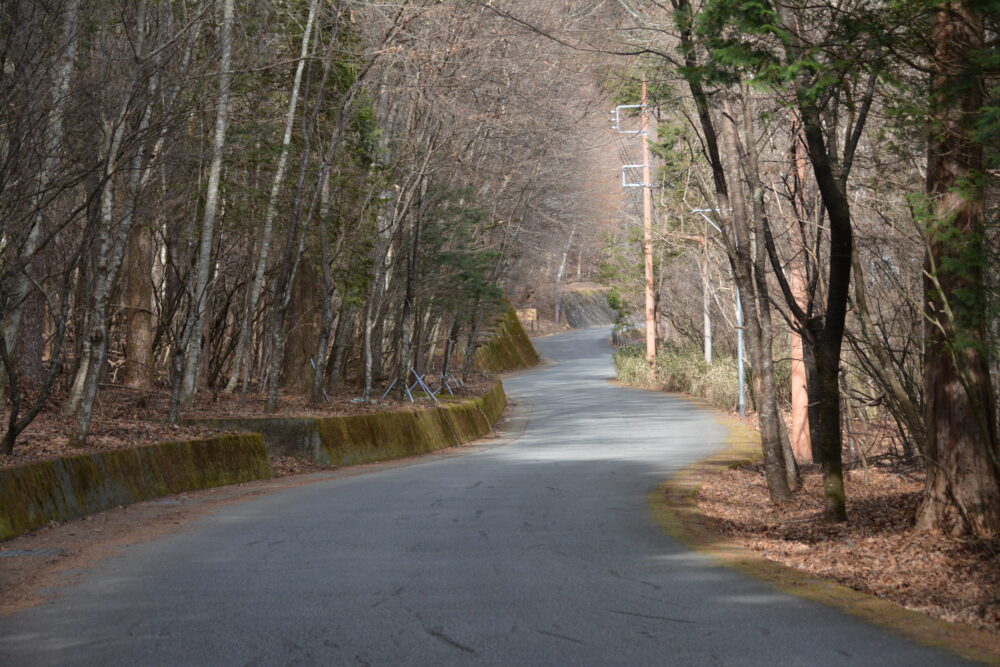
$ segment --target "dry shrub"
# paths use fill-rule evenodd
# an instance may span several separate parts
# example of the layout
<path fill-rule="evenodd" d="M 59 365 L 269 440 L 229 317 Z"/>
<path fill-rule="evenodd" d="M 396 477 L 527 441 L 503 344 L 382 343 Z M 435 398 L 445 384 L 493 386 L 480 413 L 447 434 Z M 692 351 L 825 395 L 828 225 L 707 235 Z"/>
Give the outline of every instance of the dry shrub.
<path fill-rule="evenodd" d="M 656 359 L 656 381 L 652 387 L 647 379 L 644 349 L 640 346 L 629 346 L 619 350 L 613 357 L 618 381 L 626 385 L 682 393 L 702 398 L 722 410 L 732 410 L 737 403 L 738 393 L 737 365 L 735 359 L 728 357 L 716 357 L 711 364 L 705 363 L 701 350 L 691 349 L 668 349 L 660 351 Z"/>

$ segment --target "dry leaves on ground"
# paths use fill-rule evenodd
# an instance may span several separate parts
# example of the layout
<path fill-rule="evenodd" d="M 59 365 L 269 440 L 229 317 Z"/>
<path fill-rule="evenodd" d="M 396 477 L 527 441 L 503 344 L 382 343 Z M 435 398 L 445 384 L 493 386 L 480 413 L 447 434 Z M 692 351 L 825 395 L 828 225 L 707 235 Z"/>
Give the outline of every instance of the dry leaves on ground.
<path fill-rule="evenodd" d="M 1000 632 L 1000 540 L 993 541 L 948 537 L 913 531 L 913 519 L 923 485 L 921 476 L 912 472 L 874 469 L 847 472 L 849 524 L 831 524 L 822 520 L 822 479 L 817 469 L 805 469 L 803 489 L 789 502 L 777 507 L 770 502 L 761 466 L 747 466 L 714 475 L 700 490 L 697 503 L 709 519 L 714 529 L 769 559 L 826 578 L 944 620 L 966 624 L 994 632 Z"/>

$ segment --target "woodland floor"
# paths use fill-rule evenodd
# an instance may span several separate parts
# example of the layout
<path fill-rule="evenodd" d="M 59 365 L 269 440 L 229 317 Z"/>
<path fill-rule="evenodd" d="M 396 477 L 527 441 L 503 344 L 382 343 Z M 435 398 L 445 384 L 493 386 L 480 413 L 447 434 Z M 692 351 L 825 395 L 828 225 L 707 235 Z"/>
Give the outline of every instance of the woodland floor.
<path fill-rule="evenodd" d="M 170 424 L 165 420 L 169 403 L 168 390 L 137 390 L 109 384 L 102 389 L 96 402 L 87 447 L 73 447 L 68 444 L 75 420 L 59 414 L 64 394 L 51 395 L 45 409 L 18 438 L 12 455 L 0 454 L 0 469 L 47 459 L 148 445 L 160 442 L 205 438 L 221 432 L 215 429 Z M 406 399 L 390 397 L 366 403 L 354 402 L 359 395 L 358 389 L 347 387 L 329 396 L 328 402 L 319 406 L 311 405 L 307 396 L 288 394 L 280 395 L 278 413 L 266 413 L 264 395 L 251 394 L 242 405 L 238 395 L 218 394 L 203 388 L 195 405 L 181 413 L 181 418 L 268 416 L 287 417 L 323 417 L 430 408 L 434 404 L 423 398 L 414 403 Z M 331 469 L 309 461 L 288 457 L 271 457 L 276 476 Z M 488 388 L 491 381 L 487 376 L 477 376 L 454 394 L 460 397 L 481 396 Z M 6 407 L 0 413 L 5 427 L 8 415 Z M 382 390 L 374 394 L 380 398 Z"/>
<path fill-rule="evenodd" d="M 698 505 L 716 531 L 766 558 L 845 585 L 947 621 L 970 625 L 991 632 L 1000 632 L 1000 540 L 955 539 L 913 530 L 913 521 L 923 485 L 923 475 L 906 467 L 890 465 L 846 472 L 849 524 L 835 525 L 821 521 L 823 490 L 820 470 L 813 465 L 803 470 L 804 486 L 791 502 L 776 507 L 770 502 L 761 464 L 731 469 L 712 476 L 699 492 Z"/>

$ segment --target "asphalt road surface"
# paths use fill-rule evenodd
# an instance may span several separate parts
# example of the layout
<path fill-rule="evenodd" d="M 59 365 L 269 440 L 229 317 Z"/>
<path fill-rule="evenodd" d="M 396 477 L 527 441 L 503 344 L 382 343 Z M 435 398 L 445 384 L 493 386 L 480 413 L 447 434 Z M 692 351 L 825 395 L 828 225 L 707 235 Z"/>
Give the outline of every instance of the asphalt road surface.
<path fill-rule="evenodd" d="M 538 340 L 539 352 L 556 363 L 504 381 L 526 427 L 520 437 L 473 446 L 461 456 L 435 457 L 355 475 L 334 474 L 316 484 L 285 490 L 214 510 L 173 534 L 134 547 L 82 574 L 78 584 L 58 591 L 56 600 L 0 620 L 0 665 L 268 665 L 272 664 L 385 665 L 959 665 L 954 656 L 921 647 L 835 610 L 783 594 L 686 549 L 662 533 L 651 518 L 645 495 L 672 472 L 718 448 L 725 431 L 710 415 L 675 397 L 612 386 L 607 329 L 590 329 Z"/>

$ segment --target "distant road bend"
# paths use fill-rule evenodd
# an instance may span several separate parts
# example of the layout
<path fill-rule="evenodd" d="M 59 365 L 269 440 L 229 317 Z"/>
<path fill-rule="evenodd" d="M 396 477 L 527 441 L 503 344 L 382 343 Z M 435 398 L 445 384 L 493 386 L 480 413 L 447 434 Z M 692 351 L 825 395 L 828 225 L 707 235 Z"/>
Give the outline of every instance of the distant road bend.
<path fill-rule="evenodd" d="M 78 585 L 61 590 L 53 602 L 0 620 L 0 665 L 261 665 L 282 664 L 369 665 L 925 665 L 960 664 L 958 658 L 913 644 L 834 610 L 774 591 L 672 541 L 652 522 L 645 495 L 673 471 L 714 451 L 726 434 L 711 416 L 679 398 L 612 385 L 607 329 L 589 329 L 537 340 L 541 354 L 558 363 L 505 380 L 508 393 L 530 420 L 522 436 L 509 444 L 475 446 L 462 456 L 435 456 L 358 475 L 334 474 L 315 484 L 284 490 L 220 508 L 169 535 L 135 547 L 82 574 Z"/>

